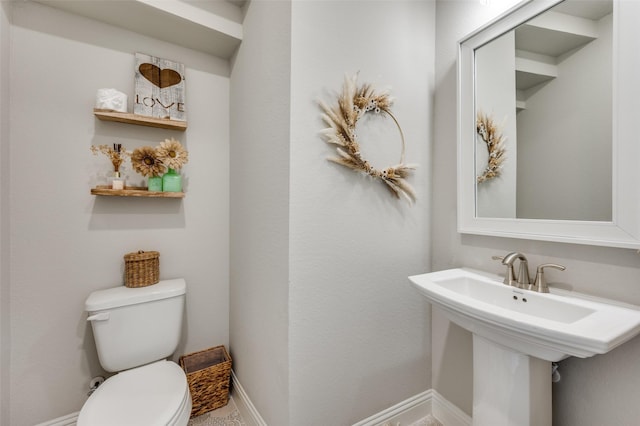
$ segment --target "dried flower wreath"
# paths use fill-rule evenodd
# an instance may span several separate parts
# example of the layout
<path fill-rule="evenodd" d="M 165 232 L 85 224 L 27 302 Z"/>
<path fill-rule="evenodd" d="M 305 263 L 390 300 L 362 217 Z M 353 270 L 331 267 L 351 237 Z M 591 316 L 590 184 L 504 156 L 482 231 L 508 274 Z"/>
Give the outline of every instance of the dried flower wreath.
<path fill-rule="evenodd" d="M 502 164 L 505 158 L 505 151 L 503 146 L 504 140 L 503 136 L 500 132 L 498 126 L 494 123 L 493 119 L 481 112 L 477 112 L 476 129 L 477 133 L 487 146 L 489 155 L 488 159 L 488 163 L 481 176 L 477 176 L 477 183 L 481 183 L 500 175 Z"/>
<path fill-rule="evenodd" d="M 389 110 L 393 101 L 387 92 L 376 92 L 370 84 L 364 84 L 357 87 L 357 74 L 350 78 L 346 75 L 342 93 L 338 96 L 337 104 L 330 106 L 321 101 L 320 106 L 323 111 L 322 120 L 331 127 L 323 129 L 321 133 L 326 142 L 336 146 L 338 157 L 329 157 L 328 160 L 365 174 L 375 179 L 380 179 L 397 199 L 403 196 L 410 202 L 416 201 L 415 191 L 406 180 L 409 175 L 418 165 L 404 164 L 405 148 L 404 136 L 397 120 Z M 382 112 L 391 117 L 400 132 L 402 143 L 401 159 L 399 164 L 380 170 L 375 169 L 371 164 L 362 157 L 356 131 L 358 120 L 368 113 L 378 114 Z"/>

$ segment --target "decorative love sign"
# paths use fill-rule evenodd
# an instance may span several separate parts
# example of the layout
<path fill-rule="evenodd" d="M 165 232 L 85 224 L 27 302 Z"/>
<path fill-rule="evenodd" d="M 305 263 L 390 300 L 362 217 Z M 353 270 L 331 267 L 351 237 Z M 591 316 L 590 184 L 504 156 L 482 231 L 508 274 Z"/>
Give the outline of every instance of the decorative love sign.
<path fill-rule="evenodd" d="M 184 64 L 136 52 L 135 84 L 134 113 L 140 115 L 177 120 L 186 121 L 184 70 Z"/>

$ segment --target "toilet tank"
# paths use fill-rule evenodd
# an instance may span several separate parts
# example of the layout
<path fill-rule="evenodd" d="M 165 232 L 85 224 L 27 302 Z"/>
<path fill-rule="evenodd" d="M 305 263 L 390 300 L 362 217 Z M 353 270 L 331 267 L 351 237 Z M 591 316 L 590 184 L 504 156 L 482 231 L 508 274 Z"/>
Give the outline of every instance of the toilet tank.
<path fill-rule="evenodd" d="M 88 319 L 91 323 L 100 364 L 106 371 L 116 372 L 136 367 L 169 357 L 174 353 L 177 348 L 181 334 L 186 286 L 184 279 L 161 280 L 156 284 L 145 287 L 133 288 L 122 286 L 96 291 L 90 294 L 85 303 L 85 308 L 88 313 Z"/>

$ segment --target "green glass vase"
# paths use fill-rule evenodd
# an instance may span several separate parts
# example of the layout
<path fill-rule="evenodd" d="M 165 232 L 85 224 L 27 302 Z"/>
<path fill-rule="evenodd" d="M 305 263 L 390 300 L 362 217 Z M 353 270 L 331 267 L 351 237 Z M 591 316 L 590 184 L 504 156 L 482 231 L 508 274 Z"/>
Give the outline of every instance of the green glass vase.
<path fill-rule="evenodd" d="M 182 182 L 181 175 L 173 169 L 169 168 L 167 172 L 163 175 L 162 180 L 162 188 L 163 192 L 182 192 Z"/>
<path fill-rule="evenodd" d="M 161 176 L 152 176 L 148 178 L 148 191 L 158 192 L 163 190 L 163 177 Z"/>

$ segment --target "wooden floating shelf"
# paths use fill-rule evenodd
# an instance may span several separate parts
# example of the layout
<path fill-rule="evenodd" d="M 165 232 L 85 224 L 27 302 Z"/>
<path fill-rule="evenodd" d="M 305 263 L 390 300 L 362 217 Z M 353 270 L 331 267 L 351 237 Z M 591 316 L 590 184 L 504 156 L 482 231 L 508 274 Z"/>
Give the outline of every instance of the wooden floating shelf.
<path fill-rule="evenodd" d="M 132 197 L 143 197 L 166 198 L 185 198 L 185 192 L 172 192 L 150 191 L 145 187 L 126 187 L 122 190 L 115 190 L 110 187 L 105 185 L 103 186 L 100 185 L 90 190 L 92 195 L 109 196 Z"/>
<path fill-rule="evenodd" d="M 105 121 L 119 122 L 124 123 L 159 128 L 182 131 L 187 130 L 187 122 L 175 120 L 157 118 L 129 113 L 118 112 L 107 110 L 103 110 L 94 108 L 94 115 L 99 119 Z"/>

